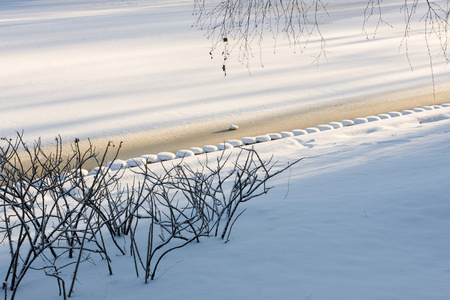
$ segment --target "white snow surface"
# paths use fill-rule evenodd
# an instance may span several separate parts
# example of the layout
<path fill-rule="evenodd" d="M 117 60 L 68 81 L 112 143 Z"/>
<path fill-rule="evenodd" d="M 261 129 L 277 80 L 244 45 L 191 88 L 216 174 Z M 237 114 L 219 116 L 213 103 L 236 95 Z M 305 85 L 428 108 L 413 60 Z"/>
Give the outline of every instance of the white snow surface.
<path fill-rule="evenodd" d="M 234 225 L 230 241 L 207 238 L 172 252 L 163 259 L 155 280 L 147 284 L 135 276 L 132 258 L 128 255 L 112 254 L 112 276 L 108 275 L 107 263 L 93 254 L 92 261 L 81 264 L 74 299 L 433 299 L 449 299 L 450 295 L 450 184 L 450 107 L 448 103 L 441 106 L 428 106 L 406 115 L 396 112 L 378 115 L 381 120 L 355 125 L 350 119 L 340 123 L 345 127 L 311 134 L 299 129 L 278 140 L 250 145 L 265 159 L 273 158 L 281 166 L 301 157 L 307 158 L 270 182 L 274 188 L 268 194 L 245 203 L 241 209 L 247 209 Z M 15 131 L 24 130 L 28 139 L 40 137 L 49 144 L 59 133 L 64 139 L 107 136 L 225 118 L 237 123 L 235 118 L 295 107 L 339 102 L 346 98 L 368 93 L 397 91 L 430 84 L 430 71 L 422 35 L 414 30 L 408 43 L 413 72 L 399 44 L 404 28 L 398 8 L 404 1 L 392 1 L 382 16 L 394 27 L 381 26 L 375 39 L 365 39 L 361 29 L 364 1 L 335 1 L 329 4 L 330 19 L 324 20 L 322 32 L 327 39 L 327 58 L 317 65 L 308 59 L 317 54 L 318 40 L 313 40 L 303 54 L 294 54 L 281 38 L 274 56 L 272 43 L 263 44 L 264 70 L 256 59 L 251 66 L 251 74 L 231 57 L 226 78 L 222 74 L 220 56 L 210 60 L 208 43 L 200 31 L 193 27 L 192 0 L 86 1 L 49 0 L 19 1 L 5 0 L 0 3 L 0 118 L 0 136 L 13 137 Z M 38 271 L 30 271 L 22 283 L 16 299 L 59 299 L 56 281 Z M 435 83 L 449 82 L 450 74 L 444 63 L 434 61 Z M 158 166 L 161 159 L 173 159 L 174 153 L 143 154 L 142 158 Z M 0 247 L 0 269 L 4 276 L 9 262 L 8 247 L 4 242 Z M 183 161 L 195 166 L 204 153 L 192 157 L 184 157 Z M 116 161 L 113 168 L 131 167 L 129 161 Z M 133 172 L 125 169 L 124 184 L 132 182 Z M 222 153 L 218 151 L 207 154 L 209 158 Z M 192 153 L 203 152 L 200 147 Z"/>
<path fill-rule="evenodd" d="M 275 188 L 266 195 L 253 199 L 241 207 L 247 211 L 236 222 L 228 244 L 217 238 L 205 238 L 173 252 L 164 258 L 155 280 L 146 285 L 142 279 L 135 276 L 132 258 L 128 255 L 112 255 L 113 276 L 109 275 L 105 261 L 93 256 L 93 263 L 83 263 L 79 272 L 75 299 L 145 299 L 151 297 L 157 299 L 287 299 L 448 299 L 450 292 L 450 241 L 447 236 L 450 229 L 450 209 L 448 176 L 450 168 L 450 107 L 440 109 L 428 111 L 327 131 L 285 138 L 274 141 L 252 145 L 264 159 L 270 159 L 273 154 L 280 166 L 301 157 L 307 158 L 270 182 Z M 25 278 L 17 299 L 60 299 L 55 281 L 35 271 Z M 5 244 L 0 247 L 0 269 L 5 270 L 8 260 L 8 248 Z M 183 158 L 184 162 L 195 167 L 200 156 Z M 122 180 L 131 180 L 133 172 L 127 170 Z M 221 151 L 207 154 L 210 160 L 215 155 L 221 155 Z M 158 162 L 151 167 L 157 171 Z M 227 151 L 240 151 L 236 148 Z"/>
<path fill-rule="evenodd" d="M 44 144 L 49 143 L 58 135 L 67 140 L 113 136 L 225 119 L 238 124 L 240 119 L 303 107 L 308 108 L 330 104 L 338 104 L 350 98 L 367 94 L 397 92 L 419 87 L 431 92 L 431 75 L 428 54 L 421 31 L 424 23 L 414 22 L 408 40 L 408 48 L 413 72 L 402 45 L 404 21 L 400 8 L 404 1 L 394 0 L 383 7 L 383 20 L 391 25 L 381 24 L 374 39 L 376 16 L 366 23 L 367 37 L 362 28 L 365 3 L 360 1 L 332 1 L 326 6 L 330 16 L 320 15 L 321 31 L 326 41 L 325 50 L 327 55 L 316 63 L 315 59 L 320 52 L 320 38 L 314 35 L 303 51 L 294 51 L 281 33 L 274 52 L 274 44 L 270 34 L 262 41 L 260 62 L 257 45 L 248 70 L 238 62 L 237 53 L 232 52 L 227 64 L 227 77 L 223 76 L 220 49 L 210 58 L 209 51 L 210 43 L 199 28 L 190 26 L 197 20 L 192 14 L 193 0 L 136 0 L 132 1 L 112 0 L 45 0 L 23 1 L 3 0 L 0 4 L 0 94 L 1 112 L 0 137 L 14 137 L 16 131 L 23 131 L 30 140 L 41 137 Z M 436 85 L 450 82 L 450 73 L 440 54 L 433 52 L 433 68 Z M 429 42 L 433 50 L 437 42 L 430 35 Z"/>

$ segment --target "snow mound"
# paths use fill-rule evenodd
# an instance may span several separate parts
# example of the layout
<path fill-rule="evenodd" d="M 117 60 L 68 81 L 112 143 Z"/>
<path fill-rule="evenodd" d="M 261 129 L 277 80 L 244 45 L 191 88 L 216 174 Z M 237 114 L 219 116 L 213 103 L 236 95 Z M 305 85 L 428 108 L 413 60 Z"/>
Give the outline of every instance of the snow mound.
<path fill-rule="evenodd" d="M 227 142 L 225 143 L 230 144 L 234 147 L 239 147 L 243 145 L 243 142 L 240 140 L 236 139 L 232 139 L 230 140 L 225 141 Z"/>
<path fill-rule="evenodd" d="M 403 115 L 409 115 L 415 113 L 413 110 L 404 110 L 400 113 Z"/>
<path fill-rule="evenodd" d="M 206 145 L 202 147 L 203 151 L 206 153 L 208 153 L 218 151 L 218 147 L 214 145 Z"/>
<path fill-rule="evenodd" d="M 367 123 L 368 121 L 368 119 L 366 118 L 360 117 L 362 118 L 355 118 L 353 121 L 355 125 Z"/>
<path fill-rule="evenodd" d="M 112 171 L 116 171 L 127 167 L 127 162 L 123 160 L 119 159 L 114 160 L 116 161 L 106 163 L 106 164 L 104 165 Z"/>
<path fill-rule="evenodd" d="M 401 116 L 403 115 L 399 112 L 394 112 L 396 111 L 392 112 L 389 112 L 388 115 L 390 115 L 392 118 Z"/>
<path fill-rule="evenodd" d="M 435 108 L 432 106 L 423 106 L 421 107 L 425 110 L 432 110 Z"/>
<path fill-rule="evenodd" d="M 271 140 L 270 136 L 268 135 L 260 135 L 256 137 L 256 142 L 260 143 L 263 142 L 267 142 Z"/>
<path fill-rule="evenodd" d="M 275 140 L 283 138 L 281 137 L 283 136 L 279 133 L 269 133 L 268 136 L 269 136 L 271 140 Z"/>
<path fill-rule="evenodd" d="M 294 135 L 294 133 L 292 132 L 287 131 L 283 131 L 281 132 L 280 133 L 281 137 L 284 138 L 293 137 Z"/>
<path fill-rule="evenodd" d="M 309 133 L 306 130 L 302 129 L 294 129 L 296 130 L 292 130 L 292 132 L 294 135 L 295 136 L 304 135 Z"/>
<path fill-rule="evenodd" d="M 154 154 L 148 154 L 146 155 L 142 155 L 141 158 L 142 158 L 148 163 L 154 163 L 159 161 L 158 156 Z"/>
<path fill-rule="evenodd" d="M 335 128 L 331 125 L 327 124 L 321 124 L 323 125 L 319 125 L 315 127 L 320 131 L 325 131 L 332 130 Z"/>
<path fill-rule="evenodd" d="M 160 161 L 164 161 L 171 160 L 176 158 L 176 155 L 174 153 L 170 152 L 161 152 L 157 154 L 157 156 Z"/>
<path fill-rule="evenodd" d="M 342 128 L 343 128 L 343 124 L 340 122 L 329 122 L 328 125 L 333 126 L 333 128 L 337 129 Z"/>
<path fill-rule="evenodd" d="M 225 142 L 226 143 L 221 143 L 217 144 L 217 146 L 218 150 L 233 149 L 234 147 L 234 146 L 230 144 Z"/>
<path fill-rule="evenodd" d="M 254 144 L 258 141 L 256 141 L 256 137 L 244 137 L 240 139 L 242 140 L 240 141 L 242 141 L 244 145 Z"/>
<path fill-rule="evenodd" d="M 196 155 L 203 154 L 204 152 L 205 151 L 201 148 L 199 147 L 192 147 L 188 149 L 193 152 Z"/>
<path fill-rule="evenodd" d="M 309 133 L 316 133 L 321 131 L 317 128 L 313 127 L 307 127 L 309 128 L 305 128 L 305 131 Z"/>
<path fill-rule="evenodd" d="M 126 166 L 127 168 L 138 167 L 142 166 L 146 164 L 146 160 L 145 159 L 141 157 L 136 157 L 138 158 L 133 158 L 126 160 Z"/>
<path fill-rule="evenodd" d="M 366 118 L 368 122 L 372 122 L 381 120 L 382 119 L 378 116 L 367 116 Z"/>
<path fill-rule="evenodd" d="M 426 110 L 423 108 L 415 108 L 411 110 L 415 112 L 417 113 L 418 112 L 423 112 Z"/>
<path fill-rule="evenodd" d="M 184 150 L 180 150 L 176 152 L 176 156 L 177 158 L 181 158 L 193 156 L 196 154 L 193 151 L 189 150 L 188 150 L 182 149 Z"/>
<path fill-rule="evenodd" d="M 392 117 L 388 114 L 379 114 L 378 117 L 382 120 L 386 119 L 390 119 Z"/>
<path fill-rule="evenodd" d="M 343 120 L 339 122 L 344 126 L 349 126 L 354 125 L 354 122 L 351 120 Z"/>

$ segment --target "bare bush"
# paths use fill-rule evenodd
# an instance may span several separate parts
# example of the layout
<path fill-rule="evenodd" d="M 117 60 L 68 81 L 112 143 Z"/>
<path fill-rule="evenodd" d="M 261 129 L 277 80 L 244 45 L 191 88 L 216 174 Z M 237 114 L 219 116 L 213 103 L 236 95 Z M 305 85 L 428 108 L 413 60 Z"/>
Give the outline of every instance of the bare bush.
<path fill-rule="evenodd" d="M 271 160 L 264 162 L 254 149 L 249 149 L 243 148 L 235 160 L 230 161 L 230 156 L 219 156 L 212 166 L 208 163 L 202 165 L 201 171 L 193 170 L 189 166 L 177 168 L 179 180 L 171 182 L 177 182 L 177 189 L 183 192 L 184 196 L 194 206 L 198 206 L 205 219 L 209 220 L 208 235 L 220 236 L 223 239 L 228 240 L 234 223 L 243 212 L 238 210 L 241 204 L 261 195 L 268 193 L 272 187 L 268 186 L 268 181 L 273 177 L 283 172 L 291 166 L 292 164 L 289 164 L 283 168 L 273 171 L 276 163 Z M 293 164 L 297 163 L 303 159 L 296 159 Z"/>
<path fill-rule="evenodd" d="M 3 139 L 5 146 L 0 148 L 0 197 L 1 205 L 0 232 L 3 233 L 3 241 L 9 244 L 11 260 L 3 284 L 5 299 L 9 289 L 13 300 L 22 280 L 30 269 L 42 269 L 47 275 L 57 278 L 62 293 L 66 297 L 65 282 L 60 275 L 61 269 L 70 266 L 74 267 L 73 278 L 68 295 L 71 296 L 79 264 L 94 252 L 108 259 L 107 249 L 99 237 L 102 228 L 106 228 L 114 240 L 115 232 L 111 224 L 110 216 L 102 209 L 104 202 L 111 198 L 110 191 L 120 178 L 119 173 L 113 174 L 105 170 L 85 181 L 86 171 L 82 168 L 85 161 L 98 159 L 92 146 L 82 153 L 76 140 L 70 156 L 63 156 L 61 138 L 57 139 L 54 154 L 46 154 L 38 141 L 30 149 L 20 134 L 15 141 Z M 77 260 L 63 267 L 57 264 L 58 259 L 64 255 L 73 258 L 75 252 Z"/>
<path fill-rule="evenodd" d="M 267 185 L 270 179 L 283 172 L 302 159 L 297 159 L 293 163 L 274 171 L 276 163 L 271 161 L 263 161 L 254 149 L 242 149 L 240 153 L 235 160 L 231 160 L 232 154 L 226 156 L 224 152 L 213 161 L 199 162 L 195 169 L 182 161 L 176 164 L 162 163 L 164 172 L 152 172 L 147 165 L 133 171 L 142 176 L 141 185 L 137 194 L 146 201 L 139 200 L 140 208 L 135 211 L 135 221 L 131 236 L 131 251 L 137 266 L 141 266 L 145 273 L 145 282 L 155 278 L 156 271 L 161 260 L 165 255 L 194 241 L 199 242 L 200 237 L 220 235 L 221 239 L 228 241 L 234 223 L 243 211 L 239 211 L 240 204 L 267 193 L 272 188 Z M 148 226 L 148 236 L 144 244 L 139 245 L 139 241 L 135 237 L 138 226 Z M 137 268 L 135 274 L 140 274 Z M 141 224 L 146 218 L 147 222 Z"/>
<path fill-rule="evenodd" d="M 226 156 L 224 151 L 217 159 L 198 163 L 196 169 L 183 161 L 161 162 L 161 171 L 150 171 L 150 164 L 128 170 L 134 178 L 133 182 L 121 180 L 126 170 L 113 171 L 105 166 L 105 158 L 111 144 L 100 157 L 91 145 L 85 151 L 81 150 L 78 141 L 73 144 L 71 156 L 63 156 L 61 138 L 56 139 L 55 154 L 48 154 L 43 151 L 39 140 L 30 149 L 20 134 L 15 141 L 3 139 L 5 145 L 0 148 L 0 224 L 1 242 L 8 245 L 10 252 L 10 261 L 3 283 L 5 299 L 14 299 L 21 282 L 30 270 L 39 270 L 56 281 L 59 292 L 65 298 L 73 296 L 75 284 L 79 279 L 79 269 L 83 262 L 94 260 L 96 256 L 105 261 L 109 274 L 113 274 L 112 253 L 125 255 L 129 250 L 138 277 L 143 270 L 145 283 L 155 278 L 159 265 L 166 255 L 193 242 L 199 242 L 201 237 L 218 236 L 228 241 L 234 223 L 242 213 L 240 205 L 269 191 L 268 180 L 283 172 L 293 164 L 281 167 L 271 160 L 263 161 L 254 149 L 244 149 L 233 159 L 232 153 Z M 82 168 L 88 160 L 95 160 L 98 165 L 97 172 L 88 172 Z"/>

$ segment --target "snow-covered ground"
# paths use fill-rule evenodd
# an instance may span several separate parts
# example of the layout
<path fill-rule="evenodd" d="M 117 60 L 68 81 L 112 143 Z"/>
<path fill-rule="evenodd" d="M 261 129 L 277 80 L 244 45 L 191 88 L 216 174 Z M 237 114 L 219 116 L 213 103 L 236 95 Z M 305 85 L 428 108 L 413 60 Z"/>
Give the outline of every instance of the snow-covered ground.
<path fill-rule="evenodd" d="M 450 295 L 450 241 L 447 236 L 450 229 L 450 187 L 448 180 L 450 165 L 450 107 L 442 106 L 434 109 L 342 128 L 255 144 L 255 149 L 266 159 L 273 155 L 282 164 L 304 156 L 304 160 L 270 182 L 275 188 L 266 195 L 246 203 L 242 208 L 248 208 L 235 225 L 229 243 L 211 237 L 173 252 L 164 259 L 155 280 L 145 285 L 142 278 L 136 278 L 131 257 L 118 255 L 112 257 L 113 276 L 109 276 L 104 260 L 82 263 L 75 292 L 74 299 L 448 299 Z M 419 87 L 430 87 L 430 71 L 421 33 L 411 36 L 409 48 L 414 71 L 410 67 L 399 45 L 403 28 L 397 7 L 385 10 L 385 16 L 394 27 L 381 27 L 378 38 L 366 40 L 361 31 L 361 16 L 355 13 L 364 8 L 357 1 L 335 2 L 329 6 L 331 19 L 324 23 L 323 33 L 327 39 L 328 59 L 311 66 L 315 50 L 314 43 L 302 54 L 294 54 L 281 42 L 275 56 L 271 54 L 271 41 L 264 45 L 264 69 L 258 68 L 258 60 L 253 61 L 251 78 L 247 70 L 234 61 L 229 64 L 227 78 L 222 77 L 220 58 L 210 59 L 207 42 L 200 31 L 190 28 L 192 1 L 74 1 L 42 0 L 17 2 L 6 0 L 0 4 L 0 70 L 1 136 L 14 136 L 15 131 L 24 129 L 26 138 L 40 137 L 49 142 L 59 133 L 64 139 L 111 136 L 226 118 L 232 122 L 251 115 L 321 105 L 337 105 L 349 98 L 380 92 L 397 92 Z M 43 276 L 42 271 L 31 271 L 20 287 L 17 299 L 58 299 L 56 280 Z M 446 65 L 438 59 L 434 65 L 436 83 L 445 85 L 450 79 Z M 0 246 L 0 269 L 4 275 L 9 259 L 7 244 Z M 195 165 L 198 157 L 186 157 L 185 162 Z"/>
<path fill-rule="evenodd" d="M 265 196 L 253 199 L 241 207 L 246 210 L 235 225 L 229 243 L 215 238 L 206 238 L 171 253 L 165 257 L 155 280 L 146 285 L 141 277 L 136 277 L 132 258 L 128 255 L 112 255 L 113 276 L 109 275 L 105 260 L 95 259 L 81 265 L 75 291 L 75 299 L 217 299 L 447 299 L 450 295 L 450 241 L 447 237 L 450 227 L 450 187 L 448 180 L 450 165 L 450 103 L 447 107 L 326 131 L 281 139 L 253 145 L 265 160 L 273 154 L 281 165 L 305 155 L 305 159 L 270 183 L 276 187 Z M 19 290 L 18 299 L 58 299 L 56 280 L 43 276 L 42 271 L 31 271 Z M 1 247 L 1 269 L 5 270 L 8 257 L 7 244 Z M 185 162 L 194 166 L 198 157 L 186 157 Z"/>

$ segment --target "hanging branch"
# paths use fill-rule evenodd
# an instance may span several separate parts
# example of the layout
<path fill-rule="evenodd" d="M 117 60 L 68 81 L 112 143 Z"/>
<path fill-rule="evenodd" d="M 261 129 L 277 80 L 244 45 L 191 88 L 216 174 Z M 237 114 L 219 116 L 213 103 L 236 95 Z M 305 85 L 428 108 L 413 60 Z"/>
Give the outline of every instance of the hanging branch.
<path fill-rule="evenodd" d="M 271 35 L 276 46 L 279 35 L 288 41 L 289 46 L 296 52 L 302 52 L 311 39 L 320 39 L 320 50 L 316 60 L 325 55 L 325 40 L 319 28 L 321 15 L 327 15 L 326 5 L 320 0 L 290 0 L 286 1 L 278 0 L 250 0 L 246 1 L 234 0 L 223 0 L 214 4 L 204 0 L 194 0 L 194 10 L 193 14 L 197 16 L 194 26 L 206 31 L 206 37 L 211 40 L 211 47 L 209 53 L 212 59 L 215 51 L 219 50 L 223 59 L 222 69 L 226 77 L 227 63 L 232 53 L 237 52 L 237 60 L 249 68 L 251 59 L 255 57 L 255 43 L 261 66 L 265 66 L 262 59 L 262 43 L 267 33 Z"/>

